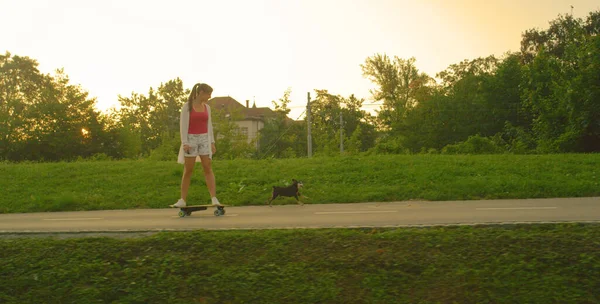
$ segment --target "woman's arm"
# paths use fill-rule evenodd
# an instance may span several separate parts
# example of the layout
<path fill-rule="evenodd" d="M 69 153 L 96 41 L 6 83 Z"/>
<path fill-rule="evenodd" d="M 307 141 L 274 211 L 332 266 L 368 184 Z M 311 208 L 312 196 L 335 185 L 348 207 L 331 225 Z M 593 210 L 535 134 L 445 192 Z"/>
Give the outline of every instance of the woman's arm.
<path fill-rule="evenodd" d="M 182 108 L 181 110 L 180 117 L 180 137 L 182 145 L 188 145 L 187 139 L 188 135 L 189 121 L 189 112 L 187 103 L 185 103 Z"/>

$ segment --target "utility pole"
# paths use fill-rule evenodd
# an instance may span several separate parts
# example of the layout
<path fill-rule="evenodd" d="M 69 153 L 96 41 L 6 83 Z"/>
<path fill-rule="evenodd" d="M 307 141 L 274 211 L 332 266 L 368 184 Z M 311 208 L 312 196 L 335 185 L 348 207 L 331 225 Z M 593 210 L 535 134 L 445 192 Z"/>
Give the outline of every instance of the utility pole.
<path fill-rule="evenodd" d="M 342 155 L 344 151 L 343 138 L 343 119 L 342 111 L 340 111 L 340 152 Z"/>
<path fill-rule="evenodd" d="M 312 146 L 311 125 L 311 117 L 310 96 L 310 92 L 307 92 L 307 116 L 306 114 L 307 120 L 307 143 L 308 157 L 311 158 L 312 156 Z"/>

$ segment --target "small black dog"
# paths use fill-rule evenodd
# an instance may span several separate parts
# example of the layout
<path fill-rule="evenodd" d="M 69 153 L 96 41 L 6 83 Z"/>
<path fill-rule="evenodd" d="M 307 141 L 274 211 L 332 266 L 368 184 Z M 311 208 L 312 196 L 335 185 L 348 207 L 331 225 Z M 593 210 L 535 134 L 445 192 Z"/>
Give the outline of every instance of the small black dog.
<path fill-rule="evenodd" d="M 279 196 L 291 197 L 295 197 L 298 203 L 302 205 L 304 205 L 304 203 L 299 200 L 299 196 L 302 196 L 299 191 L 303 186 L 302 182 L 295 179 L 292 179 L 292 184 L 286 187 L 283 187 L 273 186 L 272 196 L 271 197 L 266 203 L 270 206 L 271 206 L 272 201 Z"/>

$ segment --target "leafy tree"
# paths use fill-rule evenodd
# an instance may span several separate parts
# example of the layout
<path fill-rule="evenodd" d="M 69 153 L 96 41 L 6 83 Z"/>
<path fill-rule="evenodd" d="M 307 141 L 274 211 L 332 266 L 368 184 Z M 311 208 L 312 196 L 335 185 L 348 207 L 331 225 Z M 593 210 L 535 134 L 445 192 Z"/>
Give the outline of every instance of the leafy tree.
<path fill-rule="evenodd" d="M 354 136 L 354 141 L 352 141 L 354 151 L 358 152 L 365 151 L 374 146 L 377 134 L 375 128 L 374 118 L 365 111 L 360 109 L 365 100 L 357 99 L 353 94 L 347 98 L 337 95 L 332 95 L 326 90 L 315 90 L 316 94 L 315 98 L 311 103 L 312 118 L 311 123 L 312 136 L 314 143 L 313 148 L 317 153 L 332 154 L 338 154 L 340 150 L 340 131 L 343 132 L 343 139 L 345 143 Z M 342 122 L 340 122 L 340 114 L 342 117 Z"/>
<path fill-rule="evenodd" d="M 307 147 L 306 125 L 304 121 L 294 121 L 287 116 L 290 111 L 287 105 L 292 101 L 290 99 L 291 89 L 287 88 L 279 102 L 273 101 L 272 102 L 274 108 L 275 116 L 266 119 L 264 126 L 259 132 L 259 144 L 258 157 L 268 157 L 284 158 L 297 157 L 306 155 Z"/>
<path fill-rule="evenodd" d="M 44 87 L 44 82 L 47 81 L 45 76 L 39 73 L 37 61 L 28 57 L 14 56 L 7 52 L 3 55 L 0 55 L 0 158 L 7 160 L 20 160 L 24 157 L 20 153 L 24 147 L 33 135 L 30 129 L 32 122 L 30 115 L 30 107 L 33 103 L 34 99 L 39 98 L 40 94 Z"/>
<path fill-rule="evenodd" d="M 424 73 L 420 73 L 415 65 L 416 58 L 411 58 L 406 60 L 396 57 L 392 59 L 386 55 L 377 54 L 366 59 L 365 63 L 361 65 L 363 75 L 379 87 L 371 92 L 375 101 L 383 101 L 382 109 L 379 111 L 378 116 L 384 128 L 395 134 L 398 128 L 407 114 L 418 102 L 417 96 L 422 92 L 424 87 L 434 84 L 434 80 Z"/>
<path fill-rule="evenodd" d="M 133 92 L 130 97 L 124 97 L 119 95 L 120 109 L 117 115 L 123 129 L 126 126 L 132 129 L 130 133 L 137 134 L 141 137 L 140 142 L 142 146 L 132 150 L 138 150 L 143 154 L 147 154 L 152 150 L 157 148 L 163 140 L 161 137 L 164 133 L 170 138 L 176 136 L 179 131 L 179 119 L 180 109 L 187 100 L 189 94 L 189 90 L 184 90 L 182 79 L 176 78 L 165 83 L 161 83 L 157 90 L 151 87 L 150 88 L 147 96 Z"/>
<path fill-rule="evenodd" d="M 101 152 L 102 148 L 103 129 L 100 123 L 100 115 L 93 108 L 96 99 L 89 98 L 87 93 L 80 87 L 69 83 L 69 79 L 62 69 L 57 70 L 55 76 L 41 74 L 37 68 L 38 62 L 27 57 L 12 56 L 7 53 L 0 57 L 0 122 L 0 138 L 2 149 L 0 158 L 14 160 L 45 160 L 49 161 L 70 160 L 80 157 L 87 157 Z"/>
<path fill-rule="evenodd" d="M 214 135 L 216 139 L 217 154 L 212 157 L 219 159 L 252 158 L 256 152 L 256 143 L 252 142 L 248 143 L 246 135 L 240 133 L 239 128 L 235 121 L 242 119 L 242 114 L 236 110 L 212 108 L 211 110 L 211 114 L 214 130 Z"/>
<path fill-rule="evenodd" d="M 525 68 L 526 81 L 522 84 L 523 89 L 522 96 L 524 105 L 532 117 L 531 131 L 536 141 L 538 152 L 546 153 L 567 152 L 591 152 L 600 150 L 600 118 L 598 114 L 600 109 L 600 86 L 599 82 L 600 66 L 600 48 L 599 39 L 594 26 L 598 19 L 598 12 L 590 14 L 587 20 L 574 19 L 570 16 L 560 17 L 551 23 L 550 30 L 544 32 L 550 38 L 536 50 L 535 56 Z"/>
<path fill-rule="evenodd" d="M 396 125 L 396 146 L 401 151 L 405 148 L 412 152 L 417 152 L 429 149 L 440 149 L 447 145 L 466 140 L 471 135 L 476 134 L 491 135 L 503 128 L 503 121 L 495 115 L 495 107 L 502 107 L 498 101 L 490 101 L 488 92 L 494 84 L 494 74 L 497 64 L 497 59 L 492 56 L 485 58 L 480 58 L 451 65 L 447 70 L 441 72 L 437 75 L 442 81 L 442 86 L 429 85 L 420 87 L 419 94 L 414 94 L 416 101 L 415 106 L 406 112 L 406 117 Z"/>

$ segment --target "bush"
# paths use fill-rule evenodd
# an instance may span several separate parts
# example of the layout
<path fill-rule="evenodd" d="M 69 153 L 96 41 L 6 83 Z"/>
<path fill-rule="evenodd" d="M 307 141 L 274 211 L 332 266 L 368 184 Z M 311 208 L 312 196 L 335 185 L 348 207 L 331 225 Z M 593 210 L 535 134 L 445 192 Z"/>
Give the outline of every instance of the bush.
<path fill-rule="evenodd" d="M 387 136 L 381 138 L 373 148 L 368 149 L 376 154 L 410 154 L 410 151 L 402 145 L 401 139 L 397 137 Z"/>
<path fill-rule="evenodd" d="M 478 135 L 470 136 L 466 141 L 458 143 L 453 145 L 449 145 L 445 146 L 442 150 L 442 154 L 501 154 L 507 152 L 506 147 L 502 143 L 502 142 L 498 135 L 492 138 L 482 137 Z"/>
<path fill-rule="evenodd" d="M 84 158 L 80 156 L 77 158 L 77 162 L 88 161 L 110 161 L 114 159 L 110 156 L 104 153 L 96 153 L 88 158 Z"/>
<path fill-rule="evenodd" d="M 527 154 L 535 152 L 536 147 L 536 143 L 534 137 L 522 127 L 514 126 L 507 121 L 501 134 L 507 144 L 508 151 L 514 154 Z"/>
<path fill-rule="evenodd" d="M 155 161 L 176 161 L 181 143 L 180 142 L 179 135 L 172 136 L 172 137 L 165 133 L 162 136 L 162 141 L 160 146 L 150 152 L 149 159 Z"/>

